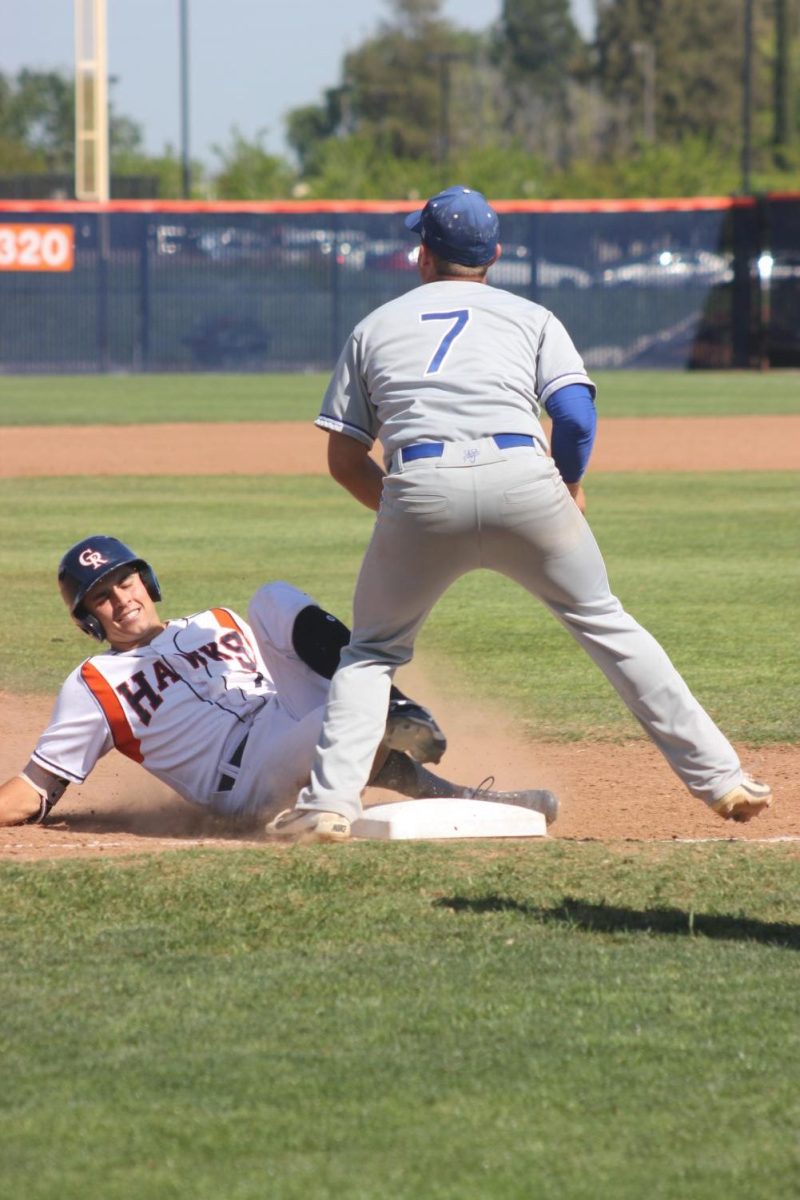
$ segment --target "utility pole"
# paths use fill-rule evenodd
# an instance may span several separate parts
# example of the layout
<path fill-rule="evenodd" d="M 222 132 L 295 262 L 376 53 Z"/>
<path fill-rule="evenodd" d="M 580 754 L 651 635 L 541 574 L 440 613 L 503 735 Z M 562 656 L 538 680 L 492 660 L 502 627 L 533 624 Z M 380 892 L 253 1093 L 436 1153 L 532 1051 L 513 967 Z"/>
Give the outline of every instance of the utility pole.
<path fill-rule="evenodd" d="M 793 139 L 791 71 L 791 42 L 793 30 L 790 12 L 791 0 L 775 0 L 775 43 L 773 147 L 776 164 L 780 166 L 786 166 L 787 152 Z"/>
<path fill-rule="evenodd" d="M 643 84 L 643 136 L 646 141 L 652 143 L 656 141 L 656 62 L 655 47 L 651 41 L 639 41 L 632 43 L 631 48 L 635 56 L 641 60 Z"/>
<path fill-rule="evenodd" d="M 180 88 L 182 187 L 182 195 L 185 200 L 191 197 L 191 166 L 189 142 L 189 47 L 188 24 L 188 0 L 179 0 L 180 48 Z"/>
<path fill-rule="evenodd" d="M 428 60 L 437 65 L 439 78 L 439 142 L 438 159 L 442 188 L 449 185 L 450 140 L 451 67 L 454 62 L 466 60 L 468 56 L 462 53 L 445 51 L 431 53 Z"/>
<path fill-rule="evenodd" d="M 742 61 L 742 116 L 741 189 L 743 195 L 750 195 L 752 186 L 751 178 L 752 168 L 752 98 L 753 76 L 753 0 L 744 0 L 743 56 Z"/>

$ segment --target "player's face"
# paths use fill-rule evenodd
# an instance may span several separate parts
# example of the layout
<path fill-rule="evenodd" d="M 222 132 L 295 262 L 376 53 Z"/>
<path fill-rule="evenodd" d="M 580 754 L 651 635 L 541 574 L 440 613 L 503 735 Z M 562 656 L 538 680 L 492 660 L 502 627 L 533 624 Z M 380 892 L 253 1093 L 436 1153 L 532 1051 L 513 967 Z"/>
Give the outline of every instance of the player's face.
<path fill-rule="evenodd" d="M 116 649 L 131 649 L 150 642 L 164 627 L 158 616 L 154 603 L 138 573 L 127 568 L 121 568 L 106 577 L 89 590 L 84 600 L 84 605 L 88 612 L 97 617 L 111 646 Z"/>

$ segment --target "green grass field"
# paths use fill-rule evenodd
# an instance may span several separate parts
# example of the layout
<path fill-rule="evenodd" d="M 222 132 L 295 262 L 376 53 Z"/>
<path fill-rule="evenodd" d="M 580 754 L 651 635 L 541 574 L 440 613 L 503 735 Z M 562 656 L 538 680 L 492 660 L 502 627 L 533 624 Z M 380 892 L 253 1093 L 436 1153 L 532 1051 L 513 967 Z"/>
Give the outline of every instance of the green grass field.
<path fill-rule="evenodd" d="M 311 420 L 317 415 L 328 377 L 320 374 L 248 375 L 177 375 L 77 376 L 0 376 L 0 425 L 153 423 L 194 421 Z M 593 375 L 598 385 L 598 405 L 602 416 L 721 415 L 800 412 L 800 371 L 740 372 L 601 371 Z"/>
<path fill-rule="evenodd" d="M 372 525 L 372 517 L 326 478 L 170 478 L 118 478 L 0 480 L 0 591 L 16 635 L 0 639 L 0 674 L 7 689 L 51 692 L 90 649 L 84 636 L 68 623 L 53 581 L 61 550 L 88 532 L 111 532 L 129 542 L 154 563 L 165 593 L 163 611 L 174 616 L 222 602 L 243 610 L 251 593 L 267 578 L 288 578 L 348 621 L 353 584 Z M 785 631 L 793 627 L 800 573 L 797 551 L 800 492 L 791 473 L 680 475 L 598 475 L 590 481 L 591 516 L 616 590 L 627 607 L 662 641 L 692 687 L 733 738 L 753 742 L 797 740 L 800 735 L 800 711 L 792 699 L 796 684 L 795 662 L 786 652 Z M 443 673 L 457 674 L 478 695 L 506 697 L 532 735 L 567 739 L 637 737 L 637 728 L 609 685 L 541 606 L 507 581 L 483 571 L 461 580 L 439 603 L 420 636 L 419 653 L 441 660 Z"/>
<path fill-rule="evenodd" d="M 12 852 L 0 859 L 0 1056 L 0 1193 L 16 1200 L 640 1200 L 766 1200 L 795 1194 L 800 1173 L 797 990 L 800 894 L 795 843 L 584 843 L 553 840 L 516 842 L 191 849 L 130 858 L 16 863 Z M 60 551 L 87 531 L 108 531 L 130 542 L 154 563 L 165 591 L 165 616 L 224 602 L 240 609 L 263 579 L 288 577 L 344 617 L 372 518 L 326 478 L 0 479 L 0 678 L 3 691 L 51 692 L 92 647 L 68 622 L 54 583 Z M 620 598 L 662 641 L 693 687 L 732 737 L 756 743 L 800 740 L 796 663 L 789 639 L 796 624 L 800 490 L 789 473 L 590 476 L 590 515 Z M 610 688 L 550 617 L 505 581 L 480 573 L 463 580 L 439 603 L 421 637 L 419 651 L 481 695 L 506 695 L 530 736 L 628 739 L 635 729 Z M 323 380 L 294 376 L 295 394 L 271 377 L 13 379 L 0 377 L 0 423 L 232 419 L 313 417 Z M 697 412 L 798 412 L 798 375 L 619 375 L 600 381 L 619 414 L 678 412 L 693 393 Z"/>
<path fill-rule="evenodd" d="M 29 1200 L 250 1200 L 304 1198 L 471 1200 L 639 1200 L 643 1197 L 750 1200 L 793 1195 L 800 1170 L 797 999 L 797 858 L 791 848 L 748 845 L 658 846 L 632 851 L 552 843 L 536 845 L 379 845 L 184 853 L 125 862 L 71 862 L 0 870 L 3 961 L 3 1121 L 0 1134 L 4 1194 Z"/>

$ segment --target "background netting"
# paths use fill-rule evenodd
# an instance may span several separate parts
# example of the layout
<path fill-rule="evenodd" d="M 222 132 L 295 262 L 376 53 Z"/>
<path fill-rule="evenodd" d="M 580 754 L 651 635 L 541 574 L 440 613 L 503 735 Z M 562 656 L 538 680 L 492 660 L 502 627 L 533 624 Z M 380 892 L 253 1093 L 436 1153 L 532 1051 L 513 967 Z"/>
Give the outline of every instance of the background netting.
<path fill-rule="evenodd" d="M 413 240 L 403 225 L 404 212 L 269 212 L 197 211 L 74 212 L 64 211 L 2 213 L 0 223 L 71 223 L 75 234 L 75 266 L 71 272 L 0 271 L 0 370 L 7 372 L 154 371 L 270 371 L 330 369 L 351 327 L 372 308 L 417 285 Z M 590 368 L 713 368 L 800 364 L 800 196 L 675 210 L 644 204 L 619 211 L 501 211 L 503 255 L 490 274 L 490 281 L 543 304 L 563 320 Z"/>

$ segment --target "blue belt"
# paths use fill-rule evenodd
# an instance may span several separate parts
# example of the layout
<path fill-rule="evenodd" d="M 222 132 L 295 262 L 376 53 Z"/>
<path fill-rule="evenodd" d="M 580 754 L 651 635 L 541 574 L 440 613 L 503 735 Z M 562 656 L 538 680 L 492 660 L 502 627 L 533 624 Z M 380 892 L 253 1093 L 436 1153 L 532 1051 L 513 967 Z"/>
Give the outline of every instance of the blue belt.
<path fill-rule="evenodd" d="M 404 464 L 421 458 L 437 458 L 442 456 L 445 443 L 441 441 L 414 444 L 403 448 L 400 452 L 401 459 Z M 498 448 L 502 449 L 519 446 L 534 446 L 535 439 L 530 435 L 511 433 L 501 433 L 499 434 L 491 435 Z"/>

